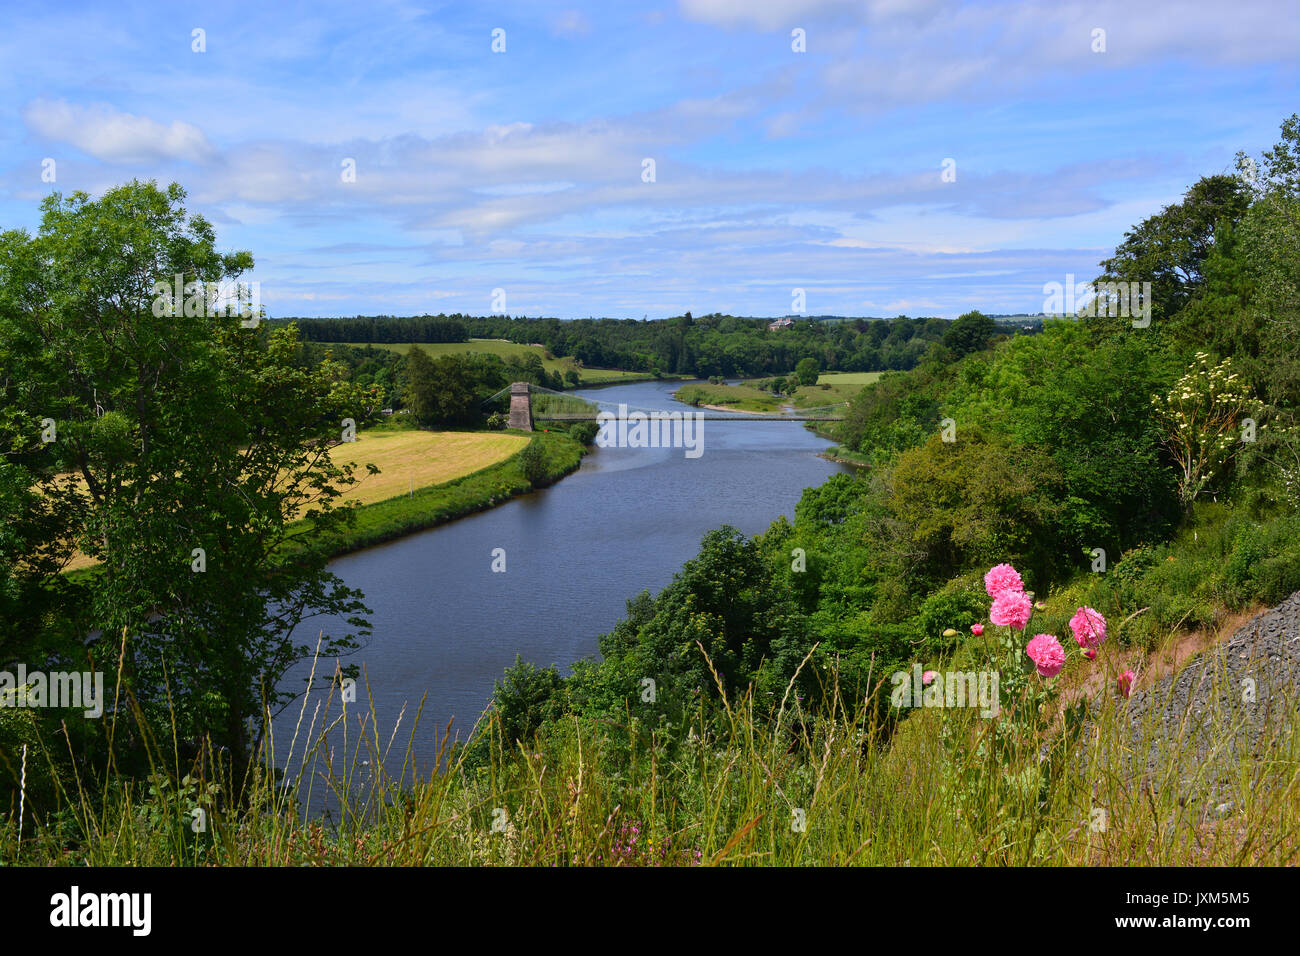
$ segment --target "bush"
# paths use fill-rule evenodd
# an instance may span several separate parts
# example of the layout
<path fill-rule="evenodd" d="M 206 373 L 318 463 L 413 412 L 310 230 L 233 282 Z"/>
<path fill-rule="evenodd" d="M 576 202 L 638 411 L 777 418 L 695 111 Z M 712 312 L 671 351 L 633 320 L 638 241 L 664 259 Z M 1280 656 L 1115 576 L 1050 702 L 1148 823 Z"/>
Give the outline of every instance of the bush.
<path fill-rule="evenodd" d="M 535 439 L 519 453 L 518 458 L 522 473 L 527 480 L 535 486 L 546 477 L 546 469 L 545 456 L 539 442 Z"/>
<path fill-rule="evenodd" d="M 968 590 L 948 589 L 931 594 L 923 603 L 920 611 L 914 619 L 917 640 L 924 640 L 931 651 L 938 654 L 947 654 L 953 651 L 964 638 L 969 637 L 971 625 L 985 620 L 988 598 L 982 591 L 978 594 Z M 943 631 L 953 629 L 959 633 L 954 637 L 943 637 Z"/>
<path fill-rule="evenodd" d="M 595 422 L 583 421 L 574 424 L 569 430 L 570 435 L 584 445 L 590 445 L 599 431 L 599 428 Z"/>

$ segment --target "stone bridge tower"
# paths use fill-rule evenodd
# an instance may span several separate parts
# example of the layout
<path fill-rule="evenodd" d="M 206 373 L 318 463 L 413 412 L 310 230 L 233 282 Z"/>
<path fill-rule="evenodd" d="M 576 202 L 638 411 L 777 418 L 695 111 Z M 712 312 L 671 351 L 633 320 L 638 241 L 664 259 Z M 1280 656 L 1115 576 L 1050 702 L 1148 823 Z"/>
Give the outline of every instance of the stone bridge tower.
<path fill-rule="evenodd" d="M 516 382 L 511 385 L 508 427 L 530 431 L 534 430 L 531 412 L 530 391 L 529 382 Z"/>

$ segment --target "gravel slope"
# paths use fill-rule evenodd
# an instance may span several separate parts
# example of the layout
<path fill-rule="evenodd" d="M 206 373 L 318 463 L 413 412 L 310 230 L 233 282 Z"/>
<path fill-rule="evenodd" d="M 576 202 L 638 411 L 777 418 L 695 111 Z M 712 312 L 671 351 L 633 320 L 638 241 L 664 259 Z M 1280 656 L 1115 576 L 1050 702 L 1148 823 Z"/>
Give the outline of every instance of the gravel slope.
<path fill-rule="evenodd" d="M 1279 605 L 1246 623 L 1231 636 L 1190 661 L 1182 670 L 1145 687 L 1140 678 L 1129 700 L 1120 704 L 1130 730 L 1127 746 L 1112 744 L 1104 755 L 1107 765 L 1131 778 L 1140 777 L 1157 790 L 1176 785 L 1183 802 L 1204 800 L 1221 814 L 1231 810 L 1225 792 L 1239 792 L 1243 774 L 1259 775 L 1259 758 L 1268 757 L 1296 765 L 1300 758 L 1291 730 L 1300 707 L 1300 591 Z M 1157 778 L 1156 768 L 1179 767 L 1178 778 L 1162 771 Z M 1248 755 L 1258 759 L 1242 761 Z"/>

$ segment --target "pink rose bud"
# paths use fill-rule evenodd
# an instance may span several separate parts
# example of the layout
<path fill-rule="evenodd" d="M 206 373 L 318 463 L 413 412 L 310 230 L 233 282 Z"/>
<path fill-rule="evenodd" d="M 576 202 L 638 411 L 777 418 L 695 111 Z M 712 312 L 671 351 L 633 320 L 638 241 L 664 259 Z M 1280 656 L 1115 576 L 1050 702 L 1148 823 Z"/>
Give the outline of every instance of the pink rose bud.
<path fill-rule="evenodd" d="M 1128 670 L 1117 677 L 1117 688 L 1121 696 L 1128 698 L 1130 694 L 1135 675 L 1132 670 Z"/>
<path fill-rule="evenodd" d="M 971 631 L 973 635 L 977 636 L 981 636 L 983 632 L 983 625 L 980 623 L 976 623 L 971 626 Z"/>
<path fill-rule="evenodd" d="M 923 685 L 928 685 L 933 682 L 937 672 L 931 670 L 923 671 L 922 679 Z"/>
<path fill-rule="evenodd" d="M 1083 651 L 1086 657 L 1091 660 L 1095 660 L 1096 656 L 1096 649 L 1088 648 Z"/>

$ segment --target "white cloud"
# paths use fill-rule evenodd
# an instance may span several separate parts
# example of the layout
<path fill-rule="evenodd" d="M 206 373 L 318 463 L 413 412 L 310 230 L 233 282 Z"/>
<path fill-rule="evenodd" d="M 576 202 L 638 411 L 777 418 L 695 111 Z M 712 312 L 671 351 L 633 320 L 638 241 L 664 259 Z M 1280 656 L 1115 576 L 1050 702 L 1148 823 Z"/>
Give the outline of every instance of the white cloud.
<path fill-rule="evenodd" d="M 24 122 L 33 132 L 47 139 L 66 143 L 100 160 L 121 163 L 178 160 L 196 163 L 204 162 L 215 156 L 215 150 L 201 129 L 187 122 L 174 120 L 169 124 L 119 111 L 108 104 L 76 105 L 63 100 L 35 99 L 23 111 Z"/>
<path fill-rule="evenodd" d="M 731 27 L 750 26 L 767 31 L 792 28 L 827 19 L 880 20 L 892 18 L 922 18 L 932 16 L 946 4 L 938 0 L 761 0 L 680 0 L 679 5 L 682 12 L 688 19 Z"/>

